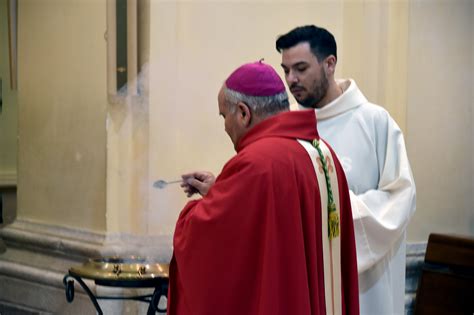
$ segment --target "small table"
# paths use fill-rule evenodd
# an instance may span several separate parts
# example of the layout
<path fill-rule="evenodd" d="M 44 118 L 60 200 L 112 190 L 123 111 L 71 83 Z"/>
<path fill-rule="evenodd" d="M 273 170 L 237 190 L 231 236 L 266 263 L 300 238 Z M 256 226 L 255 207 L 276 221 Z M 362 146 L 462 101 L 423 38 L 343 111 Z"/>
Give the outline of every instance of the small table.
<path fill-rule="evenodd" d="M 66 292 L 66 298 L 69 303 L 72 303 L 74 296 L 74 279 L 78 282 L 90 298 L 99 315 L 104 315 L 97 301 L 98 299 L 121 300 L 134 300 L 149 303 L 147 315 L 151 315 L 157 312 L 166 312 L 166 309 L 161 309 L 157 306 L 161 296 L 167 297 L 169 277 L 168 275 L 169 265 L 149 262 L 142 258 L 132 257 L 124 258 L 111 257 L 92 259 L 81 266 L 70 268 L 68 273 L 64 276 L 63 281 Z M 130 296 L 98 296 L 94 294 L 83 280 L 83 278 L 93 280 L 96 285 L 127 288 L 154 288 L 153 294 Z"/>

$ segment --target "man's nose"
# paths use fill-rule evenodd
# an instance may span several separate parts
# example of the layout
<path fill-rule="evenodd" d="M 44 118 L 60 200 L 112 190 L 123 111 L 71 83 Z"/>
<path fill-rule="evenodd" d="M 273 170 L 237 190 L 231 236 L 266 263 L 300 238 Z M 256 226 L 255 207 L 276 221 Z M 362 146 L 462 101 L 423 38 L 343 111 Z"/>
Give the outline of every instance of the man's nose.
<path fill-rule="evenodd" d="M 294 83 L 297 83 L 298 82 L 298 78 L 297 75 L 295 75 L 294 71 L 291 71 L 291 70 L 287 73 L 286 77 L 287 83 L 290 85 Z"/>

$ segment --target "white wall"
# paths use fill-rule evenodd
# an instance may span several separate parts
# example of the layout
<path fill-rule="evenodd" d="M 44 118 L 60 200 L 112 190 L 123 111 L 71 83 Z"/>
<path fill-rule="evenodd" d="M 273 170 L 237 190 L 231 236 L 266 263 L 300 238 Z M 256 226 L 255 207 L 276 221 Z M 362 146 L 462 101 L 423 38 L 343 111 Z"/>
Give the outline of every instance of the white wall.
<path fill-rule="evenodd" d="M 473 116 L 474 100 L 472 92 L 474 85 L 473 77 L 474 69 L 473 59 L 474 9 L 474 2 L 468 0 L 460 1 L 414 1 L 410 7 L 410 24 L 409 51 L 407 136 L 408 150 L 417 185 L 417 211 L 409 228 L 409 239 L 414 240 L 426 240 L 430 232 L 453 233 L 474 236 L 474 219 L 473 152 L 474 144 Z"/>

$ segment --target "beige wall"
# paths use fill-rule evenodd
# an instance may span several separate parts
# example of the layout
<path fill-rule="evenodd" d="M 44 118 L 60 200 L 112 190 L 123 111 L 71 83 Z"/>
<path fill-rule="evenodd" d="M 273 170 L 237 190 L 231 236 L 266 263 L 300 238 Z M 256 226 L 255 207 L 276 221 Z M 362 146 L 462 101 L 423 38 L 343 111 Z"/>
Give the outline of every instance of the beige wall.
<path fill-rule="evenodd" d="M 17 92 L 11 90 L 10 79 L 8 40 L 7 0 L 0 0 L 0 75 L 2 87 L 2 91 L 3 105 L 0 111 L 0 186 L 5 185 L 11 185 L 16 183 L 17 147 L 17 114 L 18 110 L 17 103 Z"/>
<path fill-rule="evenodd" d="M 339 24 L 343 25 L 342 37 L 335 34 L 339 49 L 339 59 L 338 66 L 341 77 L 348 77 L 356 79 L 358 85 L 370 101 L 383 106 L 388 110 L 403 130 L 405 130 L 406 116 L 406 87 L 408 46 L 408 27 L 409 5 L 408 1 L 382 1 L 364 0 L 352 1 L 344 1 L 343 10 L 343 19 L 339 20 Z"/>
<path fill-rule="evenodd" d="M 429 232 L 454 233 L 474 236 L 474 188 L 473 184 L 474 168 L 473 142 L 474 140 L 473 119 L 474 100 L 472 92 L 474 85 L 473 43 L 474 25 L 474 2 L 468 0 L 460 1 L 414 1 L 410 7 L 410 24 L 409 51 L 407 137 L 408 149 L 417 185 L 417 211 L 409 228 L 409 239 L 414 240 L 426 240 Z"/>
<path fill-rule="evenodd" d="M 105 157 L 106 141 L 105 111 L 107 103 L 106 82 L 105 2 L 89 0 L 49 0 L 41 1 L 27 0 L 19 2 L 19 147 L 18 217 L 54 224 L 97 230 L 105 230 Z"/>
<path fill-rule="evenodd" d="M 392 1 L 286 2 L 228 3 L 199 1 L 174 3 L 155 1 L 152 5 L 150 94 L 150 154 L 151 174 L 153 178 L 175 179 L 182 172 L 193 169 L 208 169 L 218 172 L 224 163 L 234 152 L 217 115 L 216 94 L 222 81 L 229 72 L 241 63 L 262 58 L 279 69 L 280 57 L 273 47 L 276 36 L 298 25 L 313 23 L 327 27 L 334 33 L 339 44 L 339 76 L 355 78 L 370 99 L 386 107 L 406 133 L 406 140 L 418 189 L 418 210 L 409 229 L 408 237 L 410 241 L 423 241 L 434 231 L 474 235 L 473 203 L 472 110 L 472 44 L 472 1 Z M 151 195 L 150 225 L 161 231 L 171 230 L 177 214 L 185 200 L 177 187 L 161 191 L 154 191 Z M 457 154 L 443 154 L 439 150 L 439 139 Z M 447 112 L 443 108 L 458 108 Z M 448 102 L 456 97 L 456 104 Z M 447 67 L 437 67 L 444 63 Z"/>
<path fill-rule="evenodd" d="M 179 212 L 187 200 L 176 185 L 163 190 L 151 189 L 152 182 L 159 178 L 170 180 L 189 170 L 202 169 L 218 173 L 233 152 L 232 145 L 224 131 L 222 119 L 218 116 L 216 96 L 223 80 L 237 65 L 262 58 L 279 70 L 280 58 L 274 47 L 275 38 L 295 26 L 312 23 L 326 27 L 334 33 L 339 45 L 338 76 L 355 78 L 370 99 L 385 106 L 405 131 L 408 150 L 418 188 L 418 210 L 409 229 L 409 241 L 425 240 L 430 231 L 473 234 L 473 205 L 474 154 L 472 94 L 473 78 L 473 2 L 468 0 L 444 1 L 281 1 L 236 2 L 196 1 L 177 2 L 150 0 L 150 52 L 140 52 L 140 60 L 149 60 L 149 115 L 130 156 L 121 162 L 128 174 L 134 174 L 134 160 L 149 163 L 149 174 L 126 184 L 144 186 L 129 199 L 117 196 L 128 190 L 112 189 L 121 175 L 110 171 L 110 165 L 119 160 L 121 138 L 105 126 L 107 119 L 105 19 L 105 1 L 94 0 L 48 1 L 20 0 L 19 67 L 19 216 L 56 224 L 97 230 L 143 232 L 147 234 L 170 235 Z M 123 198 L 132 205 L 139 199 L 142 207 L 114 210 Z M 136 119 L 125 136 L 136 140 Z M 125 122 L 133 114 L 132 110 L 121 113 Z"/>
<path fill-rule="evenodd" d="M 175 3 L 171 2 L 151 1 L 150 97 L 150 170 L 151 178 L 177 179 L 184 172 L 195 170 L 210 170 L 217 174 L 226 162 L 234 153 L 232 143 L 224 131 L 223 120 L 218 114 L 217 101 L 217 93 L 227 75 L 238 66 L 245 62 L 257 61 L 261 58 L 279 70 L 280 56 L 275 49 L 275 40 L 278 34 L 282 34 L 297 24 L 317 22 L 333 30 L 336 36 L 341 34 L 342 26 L 339 22 L 342 18 L 342 7 L 340 2 L 231 2 L 197 1 Z M 149 231 L 172 233 L 179 212 L 187 200 L 177 185 L 163 190 L 155 190 L 150 193 Z"/>

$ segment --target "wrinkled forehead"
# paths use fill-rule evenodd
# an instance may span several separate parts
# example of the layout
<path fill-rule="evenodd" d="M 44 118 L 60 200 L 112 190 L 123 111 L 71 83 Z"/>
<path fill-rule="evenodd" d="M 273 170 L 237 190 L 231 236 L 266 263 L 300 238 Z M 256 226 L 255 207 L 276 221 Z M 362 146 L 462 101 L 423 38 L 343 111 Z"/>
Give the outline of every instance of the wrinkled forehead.
<path fill-rule="evenodd" d="M 225 102 L 225 91 L 226 87 L 224 83 L 220 89 L 217 97 L 219 105 L 221 102 Z"/>
<path fill-rule="evenodd" d="M 226 104 L 225 85 L 223 85 L 219 91 L 217 99 L 218 101 L 218 107 L 220 112 L 225 111 L 226 107 L 227 108 Z"/>

